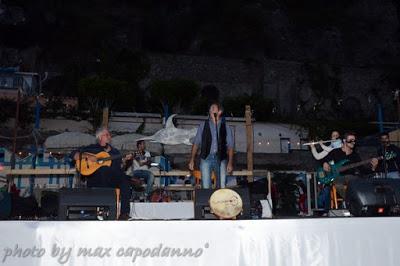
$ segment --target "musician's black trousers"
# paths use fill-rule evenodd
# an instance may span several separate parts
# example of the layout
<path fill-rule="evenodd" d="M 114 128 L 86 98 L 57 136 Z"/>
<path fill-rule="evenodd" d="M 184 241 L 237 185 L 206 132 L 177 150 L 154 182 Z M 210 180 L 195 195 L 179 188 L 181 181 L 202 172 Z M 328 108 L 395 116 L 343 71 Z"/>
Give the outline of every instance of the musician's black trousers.
<path fill-rule="evenodd" d="M 87 178 L 87 187 L 111 187 L 120 189 L 121 205 L 121 214 L 128 214 L 129 216 L 130 210 L 130 195 L 131 197 L 130 187 L 129 176 L 125 175 L 122 171 L 117 171 L 110 167 L 100 167 L 94 174 Z"/>

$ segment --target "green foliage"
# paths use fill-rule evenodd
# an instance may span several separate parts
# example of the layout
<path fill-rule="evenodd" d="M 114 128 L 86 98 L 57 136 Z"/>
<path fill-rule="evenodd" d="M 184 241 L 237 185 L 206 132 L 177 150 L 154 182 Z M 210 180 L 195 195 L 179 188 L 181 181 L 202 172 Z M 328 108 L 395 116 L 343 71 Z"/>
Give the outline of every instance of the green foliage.
<path fill-rule="evenodd" d="M 208 110 L 209 106 L 211 103 L 209 99 L 205 97 L 197 97 L 193 103 L 191 110 L 191 114 L 196 115 L 208 115 Z"/>
<path fill-rule="evenodd" d="M 170 80 L 155 80 L 150 86 L 150 102 L 153 107 L 159 106 L 162 110 L 162 106 L 167 104 L 171 108 L 172 112 L 179 112 L 183 109 L 184 110 L 188 110 L 198 95 L 199 93 L 199 87 L 197 83 L 193 80 L 181 79 L 174 79 Z"/>
<path fill-rule="evenodd" d="M 41 108 L 41 118 L 55 118 L 59 116 L 69 119 L 79 120 L 84 118 L 88 116 L 83 114 L 84 113 L 79 113 L 79 110 L 75 107 L 70 106 L 66 105 L 60 97 L 49 97 L 46 102 L 45 107 Z"/>
<path fill-rule="evenodd" d="M 22 99 L 20 103 L 19 116 L 19 122 L 18 124 L 19 128 L 25 129 L 27 128 L 33 123 L 34 119 L 34 111 L 32 107 L 31 106 L 30 102 L 25 99 Z M 0 98 L 0 123 L 6 123 L 9 119 L 14 118 L 15 118 L 16 112 L 16 101 L 4 98 Z"/>
<path fill-rule="evenodd" d="M 246 105 L 250 105 L 253 111 L 253 117 L 258 121 L 268 121 L 271 117 L 272 110 L 273 106 L 273 101 L 260 95 L 256 94 L 248 95 L 250 94 L 241 94 L 243 95 L 232 97 L 227 97 L 223 100 L 223 104 L 224 110 L 226 116 L 230 116 L 243 117 L 244 115 Z"/>
<path fill-rule="evenodd" d="M 150 65 L 148 62 L 146 57 L 141 53 L 132 51 L 128 49 L 124 49 L 115 52 L 107 50 L 103 50 L 99 59 L 99 61 L 96 65 L 96 73 L 101 76 L 108 77 L 121 81 L 126 82 L 126 90 L 116 99 L 114 108 L 118 108 L 119 111 L 133 111 L 139 109 L 144 109 L 145 104 L 144 93 L 140 89 L 138 84 L 140 80 L 146 77 L 150 69 Z"/>
<path fill-rule="evenodd" d="M 99 126 L 101 122 L 102 110 L 104 107 L 108 107 L 112 110 L 112 105 L 118 100 L 124 99 L 128 93 L 127 82 L 114 79 L 110 78 L 103 78 L 96 76 L 92 77 L 86 78 L 80 80 L 78 88 L 80 97 L 86 101 L 83 104 L 87 106 L 92 116 L 92 123 L 95 128 Z"/>
<path fill-rule="evenodd" d="M 127 82 L 118 80 L 111 78 L 103 78 L 96 76 L 92 77 L 86 78 L 80 80 L 78 88 L 79 90 L 79 95 L 86 97 L 88 101 L 96 100 L 101 102 L 99 102 L 101 108 L 106 107 L 111 107 L 112 103 L 118 98 L 123 96 L 127 90 Z"/>
<path fill-rule="evenodd" d="M 128 49 L 122 49 L 119 51 L 114 52 L 107 49 L 103 49 L 98 59 L 99 61 L 96 65 L 96 73 L 101 76 L 107 76 L 111 77 L 115 79 L 126 81 L 131 86 L 136 86 L 138 82 L 144 78 L 150 70 L 150 66 L 148 62 L 146 57 L 142 54 L 138 52 L 134 52 Z"/>

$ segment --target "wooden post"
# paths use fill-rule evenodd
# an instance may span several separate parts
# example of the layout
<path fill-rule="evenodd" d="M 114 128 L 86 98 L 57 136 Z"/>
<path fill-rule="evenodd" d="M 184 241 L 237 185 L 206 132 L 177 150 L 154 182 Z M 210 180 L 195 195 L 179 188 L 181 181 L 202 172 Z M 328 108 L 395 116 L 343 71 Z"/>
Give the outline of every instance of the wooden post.
<path fill-rule="evenodd" d="M 106 107 L 104 109 L 103 107 L 103 112 L 102 125 L 103 127 L 108 128 L 109 120 L 109 109 L 110 108 Z"/>
<path fill-rule="evenodd" d="M 400 123 L 400 91 L 398 88 L 395 92 L 395 96 L 397 104 L 398 122 Z"/>
<path fill-rule="evenodd" d="M 251 113 L 251 109 L 250 105 L 246 105 L 245 108 L 245 119 L 246 127 L 247 147 L 247 170 L 252 171 L 253 171 L 253 153 L 254 149 L 253 142 L 253 130 Z M 253 176 L 248 176 L 247 178 L 248 182 L 253 182 Z"/>

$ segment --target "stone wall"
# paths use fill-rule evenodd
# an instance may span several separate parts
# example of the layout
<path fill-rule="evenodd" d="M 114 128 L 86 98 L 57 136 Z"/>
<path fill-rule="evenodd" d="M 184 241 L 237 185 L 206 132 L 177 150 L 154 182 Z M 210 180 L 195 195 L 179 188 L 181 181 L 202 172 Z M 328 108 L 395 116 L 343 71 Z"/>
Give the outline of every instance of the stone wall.
<path fill-rule="evenodd" d="M 165 80 L 178 78 L 189 79 L 197 81 L 202 87 L 208 85 L 214 85 L 220 90 L 220 94 L 224 96 L 232 96 L 240 94 L 244 92 L 252 93 L 260 89 L 260 71 L 263 67 L 253 61 L 248 61 L 236 59 L 228 59 L 219 57 L 199 56 L 160 54 L 152 54 L 149 56 L 151 67 L 148 77 L 141 83 L 142 87 L 149 85 L 152 80 L 159 79 L 165 79 Z"/>
<path fill-rule="evenodd" d="M 370 68 L 330 65 L 311 65 L 314 72 L 307 71 L 307 64 L 302 62 L 264 59 L 262 65 L 256 62 L 237 59 L 228 59 L 217 57 L 207 57 L 180 55 L 154 54 L 150 56 L 151 68 L 148 78 L 141 83 L 144 88 L 154 79 L 166 79 L 183 78 L 195 80 L 202 86 L 213 85 L 219 89 L 221 97 L 234 96 L 244 93 L 260 93 L 276 102 L 276 109 L 279 114 L 287 116 L 292 116 L 304 110 L 313 110 L 314 105 L 318 105 L 319 110 L 332 111 L 331 106 L 337 104 L 340 108 L 345 109 L 349 112 L 353 111 L 362 113 L 371 119 L 375 118 L 377 102 L 381 101 L 386 108 L 388 118 L 394 119 L 393 110 L 394 110 L 392 89 L 384 68 Z M 313 87 L 312 80 L 319 77 L 313 77 L 315 70 L 327 80 L 318 88 Z M 324 97 L 318 96 L 322 93 L 328 95 Z M 336 80 L 334 85 L 332 79 Z"/>

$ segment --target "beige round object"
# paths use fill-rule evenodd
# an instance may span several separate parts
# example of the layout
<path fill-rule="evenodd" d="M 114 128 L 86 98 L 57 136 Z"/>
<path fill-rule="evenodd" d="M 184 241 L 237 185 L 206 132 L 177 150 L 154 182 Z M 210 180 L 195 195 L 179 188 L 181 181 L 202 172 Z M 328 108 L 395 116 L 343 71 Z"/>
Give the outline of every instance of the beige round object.
<path fill-rule="evenodd" d="M 225 189 L 220 189 L 214 192 L 211 196 L 209 201 L 211 210 L 216 216 L 222 219 L 230 219 L 234 218 L 242 212 L 243 208 L 243 203 L 241 198 L 239 194 L 233 190 L 223 188 Z"/>

